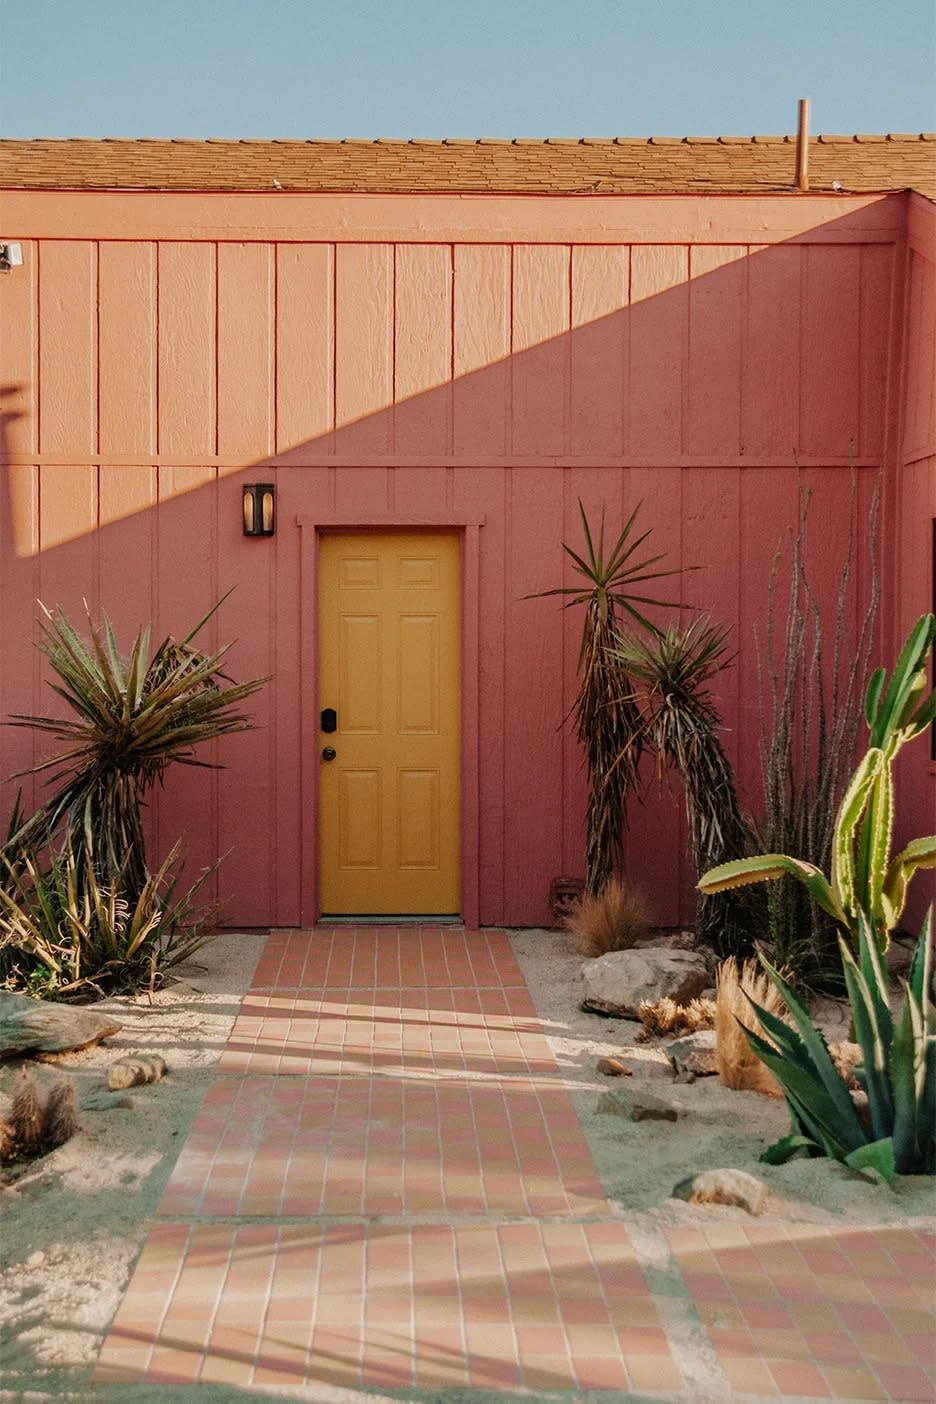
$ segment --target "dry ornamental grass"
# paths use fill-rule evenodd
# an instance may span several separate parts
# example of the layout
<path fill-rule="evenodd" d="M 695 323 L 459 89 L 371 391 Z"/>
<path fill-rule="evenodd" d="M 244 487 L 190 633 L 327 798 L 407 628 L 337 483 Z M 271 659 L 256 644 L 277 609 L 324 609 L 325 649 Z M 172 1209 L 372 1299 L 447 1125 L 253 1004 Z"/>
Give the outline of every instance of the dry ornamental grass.
<path fill-rule="evenodd" d="M 680 1035 L 714 1027 L 716 1006 L 713 1001 L 703 998 L 695 998 L 687 1005 L 680 1005 L 670 998 L 664 997 L 655 1002 L 641 1001 L 638 1007 L 638 1014 L 643 1028 L 638 1036 L 642 1041 L 653 1036 Z"/>
<path fill-rule="evenodd" d="M 563 923 L 580 941 L 584 953 L 592 958 L 610 952 L 631 949 L 649 934 L 651 924 L 647 905 L 641 893 L 628 884 L 612 876 L 596 896 L 585 891 Z"/>
<path fill-rule="evenodd" d="M 716 979 L 716 1011 L 715 1015 L 716 1045 L 720 1081 L 727 1087 L 739 1090 L 753 1090 L 777 1098 L 783 1094 L 772 1073 L 753 1051 L 743 1029 L 763 1033 L 749 999 L 780 1018 L 785 1017 L 786 1007 L 778 991 L 755 959 L 745 960 L 742 965 L 732 956 L 720 965 Z"/>

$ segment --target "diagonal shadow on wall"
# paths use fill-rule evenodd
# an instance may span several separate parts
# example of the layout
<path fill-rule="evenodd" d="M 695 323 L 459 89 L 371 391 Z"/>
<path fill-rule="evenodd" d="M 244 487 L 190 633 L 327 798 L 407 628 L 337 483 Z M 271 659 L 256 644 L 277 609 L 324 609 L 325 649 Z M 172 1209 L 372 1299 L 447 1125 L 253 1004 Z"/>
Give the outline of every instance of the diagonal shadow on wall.
<path fill-rule="evenodd" d="M 851 526 L 866 515 L 878 464 L 895 462 L 900 278 L 893 241 L 869 239 L 866 219 L 846 216 L 809 235 L 769 247 L 526 246 L 530 252 L 486 251 L 486 268 L 506 259 L 507 280 L 453 290 L 453 280 L 409 284 L 409 322 L 401 329 L 400 281 L 387 306 L 398 315 L 389 365 L 372 351 L 387 326 L 337 326 L 321 401 L 314 396 L 320 348 L 310 344 L 306 390 L 302 347 L 273 370 L 278 407 L 289 384 L 290 413 L 327 414 L 328 428 L 279 453 L 247 457 L 192 452 L 83 466 L 56 459 L 39 472 L 19 455 L 7 467 L 7 510 L 0 525 L 2 616 L 9 643 L 0 688 L 3 715 L 49 709 L 34 625 L 37 597 L 79 618 L 83 599 L 111 616 L 122 641 L 151 619 L 156 633 L 185 631 L 231 585 L 236 592 L 206 631 L 205 645 L 235 639 L 229 661 L 234 676 L 274 675 L 254 704 L 258 729 L 218 748 L 222 771 L 177 771 L 157 798 L 150 824 L 158 852 L 181 833 L 196 866 L 231 848 L 221 881 L 232 923 L 293 925 L 302 919 L 300 884 L 313 792 L 301 788 L 302 756 L 317 757 L 318 734 L 308 682 L 314 671 L 314 582 L 303 575 L 299 519 L 486 519 L 480 534 L 476 777 L 480 815 L 480 920 L 500 924 L 544 924 L 550 877 L 581 870 L 584 779 L 573 736 L 557 729 L 574 696 L 579 620 L 552 601 L 523 598 L 571 579 L 559 543 L 579 541 L 578 499 L 594 519 L 605 505 L 614 530 L 638 501 L 652 552 L 700 569 L 661 585 L 669 598 L 704 609 L 732 626 L 739 659 L 715 688 L 746 800 L 756 805 L 758 710 L 753 630 L 763 623 L 773 551 L 797 516 L 796 452 L 814 498 L 811 570 L 816 593 L 832 607 Z M 648 890 L 662 924 L 691 920 L 691 881 L 680 798 L 650 788 L 628 835 L 628 869 Z M 273 541 L 246 540 L 240 530 L 241 484 L 259 479 L 276 483 L 279 526 Z M 29 733 L 4 728 L 2 773 L 22 768 L 37 756 Z M 23 393 L 7 387 L 7 430 L 21 431 Z M 849 442 L 859 464 L 857 505 L 850 506 Z M 862 608 L 868 580 L 860 569 L 852 611 Z M 455 323 L 470 304 L 474 340 Z M 354 397 L 377 406 L 352 415 Z M 459 373 L 459 358 L 483 362 Z"/>

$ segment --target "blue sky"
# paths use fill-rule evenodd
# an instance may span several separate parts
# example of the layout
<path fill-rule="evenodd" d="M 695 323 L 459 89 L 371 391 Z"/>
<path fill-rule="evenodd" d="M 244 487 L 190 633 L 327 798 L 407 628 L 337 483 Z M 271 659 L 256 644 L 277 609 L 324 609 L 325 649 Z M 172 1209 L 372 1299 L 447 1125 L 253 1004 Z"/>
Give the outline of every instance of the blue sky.
<path fill-rule="evenodd" d="M 929 0 L 521 0 L 236 0 L 17 0 L 4 7 L 0 38 L 0 135 L 8 137 L 387 137 L 737 135 L 793 131 L 798 97 L 812 98 L 814 132 L 913 131 L 936 128 L 936 4 Z"/>

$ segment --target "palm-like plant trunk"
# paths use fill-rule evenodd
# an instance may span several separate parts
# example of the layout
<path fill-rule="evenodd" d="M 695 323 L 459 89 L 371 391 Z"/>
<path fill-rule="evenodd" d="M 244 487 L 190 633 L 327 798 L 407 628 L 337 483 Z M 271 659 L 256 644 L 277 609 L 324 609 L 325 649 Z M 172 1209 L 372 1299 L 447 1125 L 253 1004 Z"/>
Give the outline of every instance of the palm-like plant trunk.
<path fill-rule="evenodd" d="M 614 660 L 639 683 L 643 734 L 657 755 L 660 766 L 671 766 L 679 773 L 684 785 L 691 852 L 697 874 L 707 871 L 717 853 L 721 863 L 743 856 L 750 833 L 739 808 L 733 770 L 719 739 L 721 723 L 707 686 L 711 678 L 729 663 L 725 656 L 726 632 L 703 616 L 681 630 L 674 627 L 652 639 L 620 639 L 613 651 Z M 747 887 L 699 897 L 696 912 L 697 936 L 720 956 L 749 954 L 753 948 L 753 936 L 764 917 L 762 898 Z"/>
<path fill-rule="evenodd" d="M 580 688 L 576 704 L 577 736 L 584 750 L 589 781 L 589 796 L 586 814 L 585 890 L 595 896 L 604 888 L 617 862 L 622 861 L 628 796 L 636 789 L 640 756 L 640 717 L 627 680 L 609 650 L 616 637 L 616 622 L 613 606 L 596 598 L 587 605 Z"/>
<path fill-rule="evenodd" d="M 596 541 L 580 499 L 579 507 L 585 540 L 583 555 L 562 543 L 580 583 L 541 592 L 542 596 L 569 596 L 568 605 L 584 605 L 582 641 L 577 666 L 579 685 L 576 699 L 564 720 L 575 714 L 578 739 L 583 746 L 590 789 L 586 818 L 585 889 L 597 897 L 622 856 L 628 797 L 636 790 L 642 749 L 641 720 L 628 679 L 611 650 L 617 639 L 616 609 L 653 635 L 658 630 L 642 613 L 642 606 L 668 606 L 673 604 L 636 593 L 634 587 L 644 588 L 647 582 L 682 571 L 650 569 L 662 559 L 660 555 L 634 560 L 649 531 L 631 540 L 638 509 L 634 509 L 608 553 L 605 549 L 605 509 Z"/>
<path fill-rule="evenodd" d="M 700 873 L 707 871 L 708 865 L 732 860 L 745 852 L 748 831 L 739 809 L 732 767 L 707 718 L 686 717 L 693 732 L 687 764 L 683 772 L 690 844 L 695 870 Z M 721 957 L 746 955 L 752 952 L 752 908 L 758 905 L 746 888 L 707 896 L 700 894 L 697 900 L 696 927 L 698 937 Z M 715 900 L 729 895 L 735 899 L 731 902 Z M 677 765 L 676 756 L 670 754 L 670 762 Z"/>

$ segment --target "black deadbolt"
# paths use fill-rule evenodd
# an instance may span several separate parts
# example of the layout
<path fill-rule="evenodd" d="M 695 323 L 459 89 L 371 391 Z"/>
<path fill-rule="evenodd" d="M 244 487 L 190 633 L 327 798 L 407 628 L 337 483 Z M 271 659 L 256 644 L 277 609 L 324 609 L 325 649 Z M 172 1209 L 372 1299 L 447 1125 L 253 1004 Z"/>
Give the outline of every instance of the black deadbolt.
<path fill-rule="evenodd" d="M 328 734 L 335 732 L 337 728 L 337 717 L 335 708 L 324 708 L 321 713 L 321 731 Z"/>

